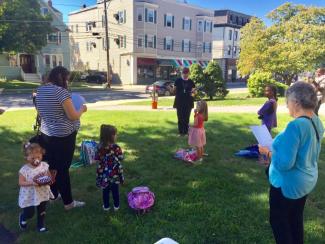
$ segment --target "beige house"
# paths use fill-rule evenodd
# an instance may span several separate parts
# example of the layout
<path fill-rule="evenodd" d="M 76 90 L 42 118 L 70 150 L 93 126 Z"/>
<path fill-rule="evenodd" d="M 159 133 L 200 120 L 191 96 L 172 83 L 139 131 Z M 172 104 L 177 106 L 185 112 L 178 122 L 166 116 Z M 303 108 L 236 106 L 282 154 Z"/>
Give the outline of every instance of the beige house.
<path fill-rule="evenodd" d="M 113 74 L 113 83 L 130 84 L 147 84 L 157 80 L 174 79 L 178 69 L 189 66 L 193 63 L 199 63 L 204 68 L 212 58 L 212 36 L 214 12 L 206 9 L 173 0 L 144 0 L 140 1 L 126 0 L 110 1 L 108 9 L 108 20 L 110 63 Z M 70 37 L 71 53 L 71 68 L 77 70 L 87 70 L 85 69 L 107 71 L 105 36 L 105 29 L 104 6 L 103 1 L 98 1 L 96 5 L 84 8 L 69 14 Z"/>

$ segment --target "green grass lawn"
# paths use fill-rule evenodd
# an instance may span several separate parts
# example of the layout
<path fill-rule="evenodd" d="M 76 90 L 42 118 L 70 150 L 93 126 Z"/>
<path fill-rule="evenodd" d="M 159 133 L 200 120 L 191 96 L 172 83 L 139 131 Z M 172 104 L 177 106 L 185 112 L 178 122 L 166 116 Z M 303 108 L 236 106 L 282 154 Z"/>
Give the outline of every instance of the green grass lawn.
<path fill-rule="evenodd" d="M 259 106 L 263 104 L 267 99 L 263 97 L 261 98 L 250 98 L 247 93 L 238 93 L 233 94 L 229 94 L 224 100 L 220 100 L 206 101 L 208 102 L 208 106 L 245 106 L 254 105 Z M 173 106 L 174 98 L 170 98 L 159 97 L 158 102 L 158 106 L 166 106 L 170 107 Z M 123 105 L 145 105 L 150 106 L 151 102 L 151 101 L 146 100 L 148 101 L 142 101 L 123 103 Z M 278 101 L 279 106 L 280 105 L 284 105 L 285 101 L 283 97 L 280 97 Z"/>
<path fill-rule="evenodd" d="M 123 164 L 125 169 L 126 185 L 121 187 L 121 207 L 118 213 L 107 212 L 102 211 L 101 191 L 95 187 L 95 165 L 71 170 L 72 187 L 75 198 L 86 201 L 87 205 L 82 209 L 76 209 L 65 213 L 61 202 L 52 204 L 48 207 L 46 220 L 49 233 L 39 235 L 35 230 L 35 219 L 30 221 L 28 230 L 22 234 L 18 227 L 18 212 L 17 199 L 18 195 L 17 172 L 23 164 L 21 149 L 22 142 L 32 135 L 31 126 L 35 117 L 30 111 L 6 112 L 0 119 L 0 151 L 1 155 L 0 174 L 1 187 L 0 192 L 0 223 L 12 232 L 18 234 L 18 242 L 25 243 L 153 243 L 161 238 L 168 236 L 182 243 L 190 244 L 205 243 L 274 243 L 268 220 L 268 186 L 263 167 L 254 160 L 246 160 L 232 156 L 236 150 L 256 142 L 246 126 L 260 123 L 254 114 L 211 114 L 206 125 L 207 141 L 206 151 L 210 154 L 201 165 L 190 166 L 171 158 L 176 149 L 187 146 L 186 139 L 177 137 L 176 112 L 130 112 L 90 111 L 83 117 L 81 130 L 78 135 L 78 146 L 83 139 L 98 139 L 99 126 L 103 123 L 110 123 L 117 126 L 119 133 L 118 140 L 125 153 L 126 158 Z M 305 213 L 305 233 L 306 243 L 325 243 L 325 154 L 323 149 L 319 166 L 319 179 L 316 189 L 308 197 Z M 151 212 L 144 215 L 138 215 L 127 207 L 126 195 L 132 188 L 140 185 L 148 185 L 156 195 L 156 203 Z M 286 115 L 279 115 L 279 131 L 283 128 L 289 119 Z M 76 150 L 76 160 L 78 156 L 78 150 Z"/>
<path fill-rule="evenodd" d="M 0 81 L 0 89 L 3 88 L 5 93 L 6 92 L 15 92 L 15 90 L 20 89 L 24 90 L 26 92 L 31 92 L 32 90 L 37 88 L 40 84 L 41 83 L 33 82 L 28 82 L 16 80 L 12 80 L 10 81 Z M 69 88 L 73 91 L 92 90 L 103 90 L 103 89 L 100 84 L 95 84 L 83 82 L 73 82 L 69 84 Z"/>

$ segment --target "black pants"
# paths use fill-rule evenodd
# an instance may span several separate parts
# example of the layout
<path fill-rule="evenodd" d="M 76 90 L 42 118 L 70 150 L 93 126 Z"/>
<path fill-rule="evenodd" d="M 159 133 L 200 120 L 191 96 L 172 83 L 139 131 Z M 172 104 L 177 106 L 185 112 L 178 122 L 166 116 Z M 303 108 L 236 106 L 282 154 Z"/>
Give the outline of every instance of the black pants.
<path fill-rule="evenodd" d="M 188 134 L 189 124 L 190 116 L 192 108 L 189 106 L 180 106 L 178 107 L 177 108 L 178 126 L 179 134 Z"/>
<path fill-rule="evenodd" d="M 28 207 L 21 209 L 23 210 L 22 215 L 22 219 L 23 221 L 27 221 L 27 220 L 32 218 L 34 216 L 35 208 L 37 209 L 37 227 L 39 228 L 43 228 L 44 226 L 45 215 L 46 207 L 47 202 L 45 201 L 43 202 L 41 202 L 40 205 L 39 205 L 35 207 L 34 206 Z"/>
<path fill-rule="evenodd" d="M 322 100 L 318 101 L 318 103 L 314 111 L 317 116 L 319 111 L 321 104 L 322 106 Z"/>
<path fill-rule="evenodd" d="M 112 183 L 104 189 L 103 190 L 103 199 L 104 207 L 106 208 L 110 207 L 109 199 L 110 191 L 112 191 L 113 199 L 114 203 L 114 207 L 118 208 L 120 204 L 119 197 L 119 185 L 117 184 Z"/>
<path fill-rule="evenodd" d="M 64 204 L 66 205 L 72 203 L 73 199 L 72 196 L 70 179 L 69 170 L 73 157 L 75 146 L 77 132 L 73 132 L 71 135 L 64 137 L 53 137 L 42 134 L 42 144 L 46 151 L 44 159 L 46 161 L 49 163 L 50 170 L 56 170 L 57 172 L 56 179 L 55 183 L 51 185 L 51 190 L 56 199 L 59 193 L 60 193 Z"/>
<path fill-rule="evenodd" d="M 304 237 L 303 214 L 304 208 L 307 197 L 307 195 L 299 199 L 289 199 L 283 196 L 280 188 L 276 188 L 271 185 L 269 194 L 270 216 L 270 222 L 273 232 L 273 234 L 277 244 L 300 244 L 304 243 Z"/>

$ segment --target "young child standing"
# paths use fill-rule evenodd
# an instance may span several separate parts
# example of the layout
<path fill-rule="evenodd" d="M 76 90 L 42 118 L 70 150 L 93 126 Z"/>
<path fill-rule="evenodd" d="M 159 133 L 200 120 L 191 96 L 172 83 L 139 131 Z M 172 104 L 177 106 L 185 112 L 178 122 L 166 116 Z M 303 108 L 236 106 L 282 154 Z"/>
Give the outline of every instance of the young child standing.
<path fill-rule="evenodd" d="M 19 184 L 20 188 L 19 197 L 19 207 L 23 209 L 19 216 L 19 225 L 22 230 L 25 230 L 27 227 L 27 220 L 33 217 L 36 206 L 37 212 L 37 228 L 39 232 L 46 232 L 47 230 L 44 223 L 46 211 L 46 205 L 52 195 L 49 184 L 52 182 L 48 182 L 43 185 L 39 185 L 36 181 L 37 177 L 46 176 L 51 177 L 49 170 L 49 165 L 42 161 L 43 156 L 45 152 L 43 148 L 39 144 L 35 143 L 28 143 L 24 145 L 23 151 L 26 163 L 19 171 Z"/>
<path fill-rule="evenodd" d="M 265 95 L 268 99 L 262 107 L 258 112 L 259 118 L 260 119 L 262 120 L 262 124 L 265 124 L 269 131 L 271 132 L 271 129 L 277 127 L 277 118 L 276 114 L 277 106 L 277 90 L 275 86 L 273 85 L 266 85 L 264 93 Z"/>
<path fill-rule="evenodd" d="M 196 108 L 194 111 L 194 125 L 190 128 L 188 141 L 189 145 L 196 147 L 198 160 L 202 162 L 202 157 L 204 154 L 204 146 L 206 143 L 206 136 L 204 126 L 204 121 L 208 121 L 208 109 L 206 101 L 202 100 L 201 100 L 196 103 Z"/>
<path fill-rule="evenodd" d="M 102 189 L 103 203 L 103 208 L 106 212 L 110 210 L 110 206 L 109 197 L 111 191 L 112 193 L 114 205 L 114 211 L 118 210 L 120 205 L 119 196 L 119 184 L 124 184 L 123 168 L 120 162 L 123 158 L 123 154 L 121 148 L 116 144 L 117 134 L 117 130 L 114 126 L 110 125 L 101 125 L 100 132 L 100 142 L 96 158 L 98 162 L 97 172 L 96 185 Z"/>

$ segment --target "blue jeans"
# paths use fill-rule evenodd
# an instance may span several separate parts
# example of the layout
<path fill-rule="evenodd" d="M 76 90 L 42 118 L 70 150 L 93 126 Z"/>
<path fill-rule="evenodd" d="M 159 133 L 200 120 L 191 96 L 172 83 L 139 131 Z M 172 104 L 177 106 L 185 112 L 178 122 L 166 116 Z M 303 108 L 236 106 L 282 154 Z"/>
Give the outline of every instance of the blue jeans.
<path fill-rule="evenodd" d="M 108 208 L 110 207 L 109 200 L 110 191 L 112 191 L 113 199 L 114 203 L 114 207 L 117 208 L 118 208 L 120 204 L 119 197 L 119 184 L 111 183 L 110 185 L 103 189 L 103 198 L 104 208 Z"/>

